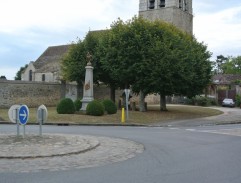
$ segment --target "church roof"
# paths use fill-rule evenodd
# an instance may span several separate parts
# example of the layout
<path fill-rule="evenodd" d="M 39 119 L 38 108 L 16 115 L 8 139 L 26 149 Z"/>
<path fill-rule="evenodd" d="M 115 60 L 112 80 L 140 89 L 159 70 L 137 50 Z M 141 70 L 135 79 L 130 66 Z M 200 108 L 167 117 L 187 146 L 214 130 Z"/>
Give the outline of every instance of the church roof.
<path fill-rule="evenodd" d="M 39 73 L 56 72 L 60 71 L 60 62 L 63 57 L 67 52 L 69 49 L 71 45 L 62 45 L 58 46 L 52 46 L 48 47 L 40 57 L 34 62 L 34 66 L 36 70 L 35 72 Z"/>

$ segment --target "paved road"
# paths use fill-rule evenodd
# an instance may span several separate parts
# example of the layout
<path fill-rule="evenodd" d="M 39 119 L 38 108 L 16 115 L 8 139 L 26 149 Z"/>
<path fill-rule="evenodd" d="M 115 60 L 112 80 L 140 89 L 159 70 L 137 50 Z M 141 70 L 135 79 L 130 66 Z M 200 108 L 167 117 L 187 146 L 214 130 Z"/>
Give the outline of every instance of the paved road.
<path fill-rule="evenodd" d="M 186 120 L 180 120 L 170 121 L 159 123 L 154 124 L 154 126 L 174 126 L 178 127 L 183 126 L 206 126 L 215 125 L 230 124 L 234 124 L 241 123 L 241 109 L 239 108 L 218 107 L 209 107 L 211 108 L 223 111 L 223 114 L 220 115 L 203 118 L 192 119 Z"/>
<path fill-rule="evenodd" d="M 79 169 L 74 167 L 66 170 L 60 170 L 56 171 L 46 170 L 38 172 L 18 173 L 8 172 L 0 173 L 0 183 L 16 183 L 20 182 L 29 183 L 98 183 L 179 183 L 183 182 L 188 183 L 241 183 L 241 177 L 240 171 L 241 163 L 241 125 L 227 125 L 229 126 L 170 127 L 90 127 L 72 126 L 66 127 L 48 126 L 44 128 L 44 133 L 60 133 L 76 135 L 79 134 L 86 135 L 112 137 L 130 140 L 143 144 L 145 148 L 144 152 L 136 155 L 136 157 L 120 162 L 103 165 L 96 167 Z M 0 125 L 0 133 L 11 133 L 15 132 L 15 127 L 8 125 Z M 32 133 L 38 133 L 38 126 L 28 126 L 26 130 Z"/>

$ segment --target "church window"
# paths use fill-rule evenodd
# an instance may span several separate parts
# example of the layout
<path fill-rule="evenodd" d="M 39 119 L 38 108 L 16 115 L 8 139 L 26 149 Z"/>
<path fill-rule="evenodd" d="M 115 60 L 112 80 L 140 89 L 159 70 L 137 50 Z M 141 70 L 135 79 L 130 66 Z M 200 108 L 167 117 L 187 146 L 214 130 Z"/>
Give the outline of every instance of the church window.
<path fill-rule="evenodd" d="M 184 11 L 188 11 L 188 5 L 187 0 L 179 0 L 179 8 L 183 10 Z"/>
<path fill-rule="evenodd" d="M 44 83 L 45 79 L 45 74 L 42 74 L 42 80 Z"/>
<path fill-rule="evenodd" d="M 182 9 L 182 0 L 179 0 L 179 8 Z"/>
<path fill-rule="evenodd" d="M 32 76 L 32 70 L 30 70 L 29 73 L 29 81 L 32 81 L 33 77 Z"/>
<path fill-rule="evenodd" d="M 165 7 L 165 0 L 160 0 L 160 5 L 158 6 L 162 7 Z"/>
<path fill-rule="evenodd" d="M 155 7 L 155 0 L 149 0 L 149 9 L 154 9 Z"/>
<path fill-rule="evenodd" d="M 188 7 L 187 0 L 184 0 L 184 10 L 187 11 L 188 11 Z"/>

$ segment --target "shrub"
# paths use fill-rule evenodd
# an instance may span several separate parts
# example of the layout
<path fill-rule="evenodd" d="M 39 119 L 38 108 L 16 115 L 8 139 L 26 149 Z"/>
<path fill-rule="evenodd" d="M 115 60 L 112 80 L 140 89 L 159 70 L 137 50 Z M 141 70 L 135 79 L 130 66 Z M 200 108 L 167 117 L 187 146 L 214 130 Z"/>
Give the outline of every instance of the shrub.
<path fill-rule="evenodd" d="M 194 98 L 186 98 L 184 103 L 188 105 L 194 105 L 195 103 Z"/>
<path fill-rule="evenodd" d="M 58 103 L 57 108 L 57 113 L 60 114 L 74 114 L 75 112 L 75 106 L 73 101 L 71 101 L 73 100 L 69 98 L 65 98 L 63 99 Z"/>
<path fill-rule="evenodd" d="M 101 103 L 103 103 L 105 110 L 108 114 L 113 114 L 117 113 L 117 107 L 113 101 L 108 99 L 106 99 Z"/>
<path fill-rule="evenodd" d="M 75 107 L 76 111 L 79 111 L 81 109 L 82 105 L 81 99 L 79 98 L 80 99 L 76 99 L 74 102 Z"/>
<path fill-rule="evenodd" d="M 86 108 L 86 113 L 87 115 L 100 116 L 104 115 L 104 107 L 102 103 L 96 100 L 94 100 L 88 104 Z"/>
<path fill-rule="evenodd" d="M 196 96 L 194 100 L 195 100 L 195 103 L 199 106 L 209 106 L 210 104 L 210 99 L 206 97 L 200 96 Z"/>
<path fill-rule="evenodd" d="M 236 95 L 235 100 L 236 106 L 240 107 L 241 101 L 241 96 L 240 95 Z"/>
<path fill-rule="evenodd" d="M 215 98 L 210 98 L 210 104 L 216 106 L 217 104 L 217 102 Z"/>

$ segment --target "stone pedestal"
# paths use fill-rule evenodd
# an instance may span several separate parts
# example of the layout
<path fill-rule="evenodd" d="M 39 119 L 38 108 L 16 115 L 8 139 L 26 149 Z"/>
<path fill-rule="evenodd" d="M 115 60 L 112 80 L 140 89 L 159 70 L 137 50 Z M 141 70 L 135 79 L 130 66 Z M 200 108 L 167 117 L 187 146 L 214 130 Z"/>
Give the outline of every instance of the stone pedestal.
<path fill-rule="evenodd" d="M 89 61 L 86 67 L 85 66 L 86 71 L 85 78 L 85 83 L 83 89 L 83 99 L 81 100 L 82 104 L 81 112 L 82 111 L 86 111 L 86 108 L 89 103 L 94 100 L 93 93 L 93 67 L 92 67 L 90 62 Z"/>

